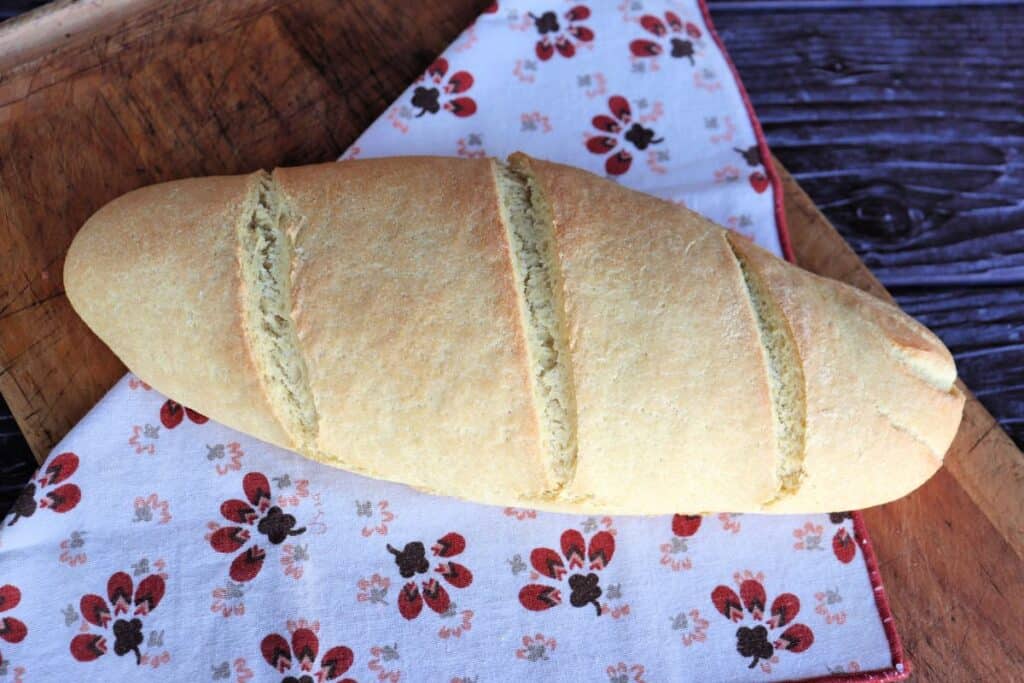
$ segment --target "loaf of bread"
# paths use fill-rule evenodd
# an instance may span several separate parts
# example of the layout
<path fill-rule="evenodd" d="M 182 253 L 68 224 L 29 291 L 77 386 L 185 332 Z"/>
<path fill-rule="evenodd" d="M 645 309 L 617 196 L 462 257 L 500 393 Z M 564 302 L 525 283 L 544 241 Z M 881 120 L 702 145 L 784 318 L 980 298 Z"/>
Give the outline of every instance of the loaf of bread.
<path fill-rule="evenodd" d="M 80 231 L 67 254 L 64 275 L 67 294 L 76 311 L 134 373 L 166 395 L 229 426 L 333 466 L 483 503 L 591 513 L 816 512 L 866 507 L 903 496 L 934 474 L 957 430 L 964 401 L 950 353 L 933 334 L 897 309 L 846 285 L 804 272 L 687 210 L 576 169 L 516 154 L 505 163 L 491 159 L 393 158 L 278 169 L 245 176 L 188 179 L 142 188 L 105 205 Z"/>

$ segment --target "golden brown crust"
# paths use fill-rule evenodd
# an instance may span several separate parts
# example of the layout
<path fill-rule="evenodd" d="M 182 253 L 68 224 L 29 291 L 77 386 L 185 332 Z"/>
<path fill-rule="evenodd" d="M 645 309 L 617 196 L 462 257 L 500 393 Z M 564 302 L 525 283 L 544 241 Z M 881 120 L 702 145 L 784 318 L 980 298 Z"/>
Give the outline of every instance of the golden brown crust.
<path fill-rule="evenodd" d="M 551 203 L 563 281 L 578 409 L 578 456 L 576 476 L 559 501 L 587 498 L 604 509 L 630 513 L 730 511 L 752 511 L 774 494 L 775 453 L 765 361 L 741 274 L 720 230 L 696 214 L 569 167 L 518 157 L 512 163 L 527 163 Z"/>
<path fill-rule="evenodd" d="M 291 238 L 291 313 L 319 422 L 308 456 L 353 470 L 480 502 L 579 512 L 636 513 L 759 511 L 778 491 L 778 449 L 767 355 L 740 262 L 771 292 L 772 305 L 784 318 L 805 378 L 806 436 L 801 484 L 768 507 L 767 512 L 816 512 L 870 505 L 898 497 L 920 484 L 938 467 L 958 424 L 964 398 L 954 389 L 954 361 L 936 337 L 901 312 L 845 285 L 818 278 L 726 233 L 695 214 L 572 168 L 516 156 L 511 163 L 531 174 L 551 207 L 577 412 L 578 448 L 575 475 L 556 497 L 543 495 L 553 487 L 545 465 L 516 281 L 490 160 L 398 158 L 280 169 L 272 177 L 287 205 L 284 226 Z M 73 307 L 135 373 L 163 392 L 229 426 L 295 449 L 271 411 L 243 332 L 238 227 L 252 209 L 258 175 L 178 181 L 131 192 L 100 210 L 80 232 L 67 256 L 64 281 Z"/>
<path fill-rule="evenodd" d="M 807 405 L 805 480 L 796 494 L 772 505 L 771 512 L 796 512 L 867 507 L 900 497 L 920 485 L 937 470 L 959 424 L 964 397 L 953 385 L 956 370 L 949 352 L 931 332 L 897 309 L 853 287 L 811 274 L 784 262 L 744 240 L 731 239 L 734 246 L 768 283 L 791 325 L 804 367 Z M 916 366 L 927 368 L 925 376 Z"/>
<path fill-rule="evenodd" d="M 64 271 L 65 289 L 74 308 L 129 368 L 143 380 L 187 406 L 254 436 L 287 448 L 292 445 L 269 406 L 244 338 L 236 227 L 253 195 L 258 175 L 221 177 L 181 180 L 142 188 L 120 197 L 99 210 L 78 233 L 68 253 Z"/>
<path fill-rule="evenodd" d="M 293 272 L 294 317 L 320 419 L 318 449 L 346 467 L 448 494 L 503 504 L 540 492 L 548 486 L 541 457 L 537 423 L 507 241 L 499 215 L 490 159 L 461 162 L 429 158 L 373 160 L 276 170 L 274 178 L 301 222 L 295 230 Z"/>

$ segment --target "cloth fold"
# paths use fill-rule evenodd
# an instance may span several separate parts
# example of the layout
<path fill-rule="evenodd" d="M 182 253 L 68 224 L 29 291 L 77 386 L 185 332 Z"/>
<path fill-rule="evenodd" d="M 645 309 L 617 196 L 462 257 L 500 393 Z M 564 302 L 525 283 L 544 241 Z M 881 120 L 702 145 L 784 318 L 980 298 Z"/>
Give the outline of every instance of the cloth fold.
<path fill-rule="evenodd" d="M 907 672 L 861 517 L 856 513 L 792 516 L 737 515 L 634 517 L 578 516 L 474 505 L 331 469 L 240 434 L 173 402 L 129 374 L 56 447 L 3 524 L 0 540 L 0 680 L 320 680 L 477 682 L 523 680 L 642 681 L 896 680 Z M 541 2 L 513 0 L 494 4 L 347 151 L 344 158 L 407 154 L 503 156 L 515 151 L 579 166 L 691 208 L 783 255 L 787 243 L 779 189 L 757 122 L 701 4 L 689 1 Z"/>

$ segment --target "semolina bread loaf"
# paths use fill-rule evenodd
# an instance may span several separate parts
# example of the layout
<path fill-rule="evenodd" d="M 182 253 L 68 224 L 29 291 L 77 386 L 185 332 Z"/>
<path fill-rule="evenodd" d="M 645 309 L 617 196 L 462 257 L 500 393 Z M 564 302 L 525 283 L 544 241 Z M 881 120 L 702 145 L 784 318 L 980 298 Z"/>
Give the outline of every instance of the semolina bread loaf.
<path fill-rule="evenodd" d="M 921 484 L 938 468 L 958 426 L 963 403 L 951 355 L 936 337 L 901 311 L 852 288 L 805 272 L 676 205 L 632 191 L 583 171 L 515 154 L 505 163 L 493 159 L 391 158 L 281 169 L 246 176 L 190 179 L 143 188 L 117 199 L 96 213 L 76 236 L 65 262 L 65 287 L 73 307 L 134 373 L 169 396 L 227 425 L 333 466 L 483 503 L 591 513 L 814 512 L 870 506 L 899 497 Z"/>

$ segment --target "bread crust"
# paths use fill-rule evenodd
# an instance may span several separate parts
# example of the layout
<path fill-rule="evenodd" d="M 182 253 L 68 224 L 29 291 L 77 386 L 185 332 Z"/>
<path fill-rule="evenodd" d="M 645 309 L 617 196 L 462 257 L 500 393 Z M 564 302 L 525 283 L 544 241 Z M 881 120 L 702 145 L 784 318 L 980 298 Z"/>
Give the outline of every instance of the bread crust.
<path fill-rule="evenodd" d="M 78 233 L 67 254 L 64 271 L 65 290 L 73 307 L 92 329 L 137 376 L 179 402 L 218 421 L 285 448 L 294 446 L 272 412 L 245 339 L 237 230 L 255 200 L 259 174 L 245 176 L 215 177 L 181 180 L 140 188 L 114 200 L 95 213 Z"/>
<path fill-rule="evenodd" d="M 934 473 L 957 430 L 963 405 L 952 357 L 936 336 L 897 309 L 848 286 L 806 273 L 689 211 L 573 168 L 514 155 L 509 164 L 529 177 L 551 211 L 559 319 L 567 341 L 577 448 L 567 481 L 555 481 L 543 440 L 519 289 L 491 159 L 461 160 L 426 157 L 391 158 L 276 169 L 271 193 L 284 204 L 274 233 L 288 242 L 288 338 L 301 361 L 300 394 L 311 398 L 315 423 L 300 444 L 281 428 L 259 370 L 273 366 L 247 335 L 242 305 L 252 273 L 240 269 L 240 228 L 252 213 L 263 174 L 183 180 L 144 188 L 113 201 L 89 219 L 72 244 L 65 265 L 65 288 L 76 311 L 138 376 L 174 399 L 224 424 L 334 466 L 484 503 L 586 513 L 818 512 L 869 506 L 906 494 Z M 781 490 L 777 365 L 800 363 L 798 400 L 799 448 L 789 447 L 786 462 L 801 469 L 795 486 Z M 755 310 L 750 278 L 770 292 L 771 314 L 783 317 L 787 352 L 769 357 L 762 310 Z"/>
<path fill-rule="evenodd" d="M 742 277 L 720 230 L 698 215 L 570 167 L 519 157 L 530 169 L 551 203 L 563 282 L 578 410 L 578 458 L 575 477 L 560 499 L 566 504 L 577 500 L 582 507 L 633 513 L 732 511 L 753 511 L 775 493 L 775 454 L 765 362 Z"/>
<path fill-rule="evenodd" d="M 507 240 L 500 218 L 490 159 L 453 163 L 449 160 L 423 157 L 411 159 L 380 159 L 276 170 L 273 177 L 294 214 L 292 279 L 295 323 L 320 421 L 316 456 L 366 474 L 397 480 L 427 490 L 503 505 L 539 493 L 550 486 L 542 463 L 537 422 Z"/>
<path fill-rule="evenodd" d="M 855 509 L 883 503 L 909 493 L 938 469 L 959 425 L 965 398 L 955 385 L 955 366 L 949 351 L 931 332 L 898 309 L 848 285 L 812 274 L 782 261 L 749 242 L 730 236 L 731 242 L 768 284 L 790 323 L 804 368 L 807 404 L 805 479 L 797 492 L 770 507 L 771 513 Z"/>

